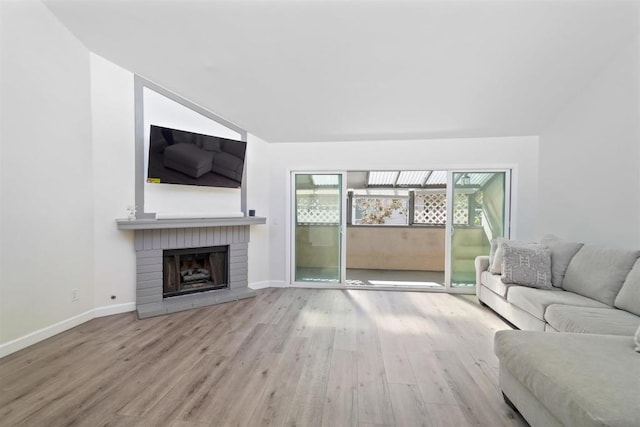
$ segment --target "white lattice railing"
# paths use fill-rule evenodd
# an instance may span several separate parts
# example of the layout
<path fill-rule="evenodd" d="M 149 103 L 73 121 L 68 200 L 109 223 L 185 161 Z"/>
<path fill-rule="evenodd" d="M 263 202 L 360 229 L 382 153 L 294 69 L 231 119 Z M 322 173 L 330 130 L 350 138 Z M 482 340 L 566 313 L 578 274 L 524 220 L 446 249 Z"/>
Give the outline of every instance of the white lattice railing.
<path fill-rule="evenodd" d="M 296 220 L 298 224 L 340 224 L 341 212 L 340 198 L 337 192 L 333 193 L 321 194 L 302 194 L 298 193 L 296 199 Z"/>
<path fill-rule="evenodd" d="M 446 194 L 442 193 L 415 193 L 414 212 L 414 223 L 423 224 L 446 224 L 447 213 Z"/>
<path fill-rule="evenodd" d="M 338 207 L 318 208 L 310 208 L 298 207 L 297 212 L 297 223 L 314 224 L 338 224 L 340 221 L 340 212 Z"/>
<path fill-rule="evenodd" d="M 469 195 L 465 194 L 458 193 L 454 195 L 453 217 L 453 223 L 456 225 L 469 225 L 469 203 L 468 196 Z"/>
<path fill-rule="evenodd" d="M 416 193 L 415 197 L 413 222 L 417 224 L 444 225 L 447 220 L 447 207 L 446 194 L 442 193 Z M 304 200 L 300 200 L 297 209 L 297 222 L 308 224 L 336 224 L 340 222 L 340 206 L 318 206 L 310 201 Z M 453 219 L 455 225 L 469 225 L 469 205 L 468 194 L 455 194 L 453 210 Z"/>
<path fill-rule="evenodd" d="M 414 214 L 414 223 L 421 224 L 428 224 L 441 225 L 446 224 L 447 218 L 447 205 L 445 193 L 415 193 Z M 454 224 L 459 225 L 467 225 L 469 221 L 468 210 L 468 196 L 465 194 L 455 194 L 454 199 L 453 214 Z"/>

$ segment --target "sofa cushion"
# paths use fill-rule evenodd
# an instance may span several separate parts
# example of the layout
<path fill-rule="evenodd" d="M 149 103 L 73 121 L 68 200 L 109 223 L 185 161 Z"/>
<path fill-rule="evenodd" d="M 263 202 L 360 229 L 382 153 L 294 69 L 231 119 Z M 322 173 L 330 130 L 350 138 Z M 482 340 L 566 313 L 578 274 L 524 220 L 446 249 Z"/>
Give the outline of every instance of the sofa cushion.
<path fill-rule="evenodd" d="M 164 166 L 184 173 L 194 178 L 198 178 L 206 173 L 211 171 L 213 159 L 213 154 L 202 150 L 194 144 L 184 143 L 180 143 L 169 146 L 164 150 L 163 161 Z"/>
<path fill-rule="evenodd" d="M 561 287 L 567 268 L 571 260 L 584 244 L 561 239 L 556 236 L 548 234 L 541 239 L 541 243 L 549 248 L 551 252 L 551 271 L 552 277 L 551 279 L 553 286 Z"/>
<path fill-rule="evenodd" d="M 492 255 L 490 251 L 490 260 L 489 271 L 493 274 L 502 274 L 503 249 L 503 243 L 509 240 L 508 239 L 501 237 L 492 240 L 492 249 L 495 244 L 495 251 Z"/>
<path fill-rule="evenodd" d="M 225 152 L 217 153 L 213 160 L 213 168 L 215 172 L 219 174 L 240 182 L 242 178 L 243 165 L 243 161 L 239 158 Z"/>
<path fill-rule="evenodd" d="M 640 260 L 638 260 L 628 275 L 620 290 L 614 302 L 615 307 L 632 313 L 640 316 Z"/>
<path fill-rule="evenodd" d="M 220 140 L 218 138 L 214 137 L 207 136 L 203 136 L 201 142 L 201 146 L 203 150 L 214 152 L 220 152 L 221 150 Z"/>
<path fill-rule="evenodd" d="M 633 349 L 633 337 L 589 334 L 557 334 L 527 331 L 498 331 L 494 341 L 494 351 L 502 364 L 563 425 L 587 427 L 596 426 L 636 426 L 640 417 L 640 389 L 638 385 L 638 376 L 640 372 L 640 357 Z"/>
<path fill-rule="evenodd" d="M 536 288 L 547 289 L 551 289 L 551 252 L 547 247 L 537 243 L 529 243 L 510 241 L 502 243 L 503 250 L 502 281 L 507 284 L 517 284 Z"/>
<path fill-rule="evenodd" d="M 640 322 L 640 317 L 622 310 L 611 308 L 580 307 L 554 304 L 547 307 L 544 316 L 545 321 L 556 330 L 562 332 L 618 335 L 632 336 Z"/>
<path fill-rule="evenodd" d="M 560 304 L 587 307 L 598 307 L 607 308 L 607 305 L 586 297 L 573 293 L 554 288 L 550 290 L 530 288 L 521 286 L 511 286 L 507 294 L 507 300 L 515 306 L 529 313 L 540 320 L 544 320 L 544 315 L 547 307 L 552 304 Z"/>
<path fill-rule="evenodd" d="M 500 275 L 494 275 L 487 271 L 483 271 L 481 274 L 481 283 L 493 292 L 499 295 L 504 298 L 507 294 L 508 289 L 511 285 L 506 284 L 502 282 Z"/>
<path fill-rule="evenodd" d="M 246 143 L 242 141 L 237 141 L 235 140 L 230 142 L 226 141 L 223 141 L 221 146 L 223 151 L 228 153 L 233 156 L 239 158 L 237 159 L 243 160 L 245 156 L 245 145 Z"/>
<path fill-rule="evenodd" d="M 169 130 L 172 135 L 173 141 L 170 145 L 175 144 L 182 144 L 180 143 L 188 144 L 192 144 L 197 146 L 197 134 L 190 132 L 183 131 L 177 130 Z"/>
<path fill-rule="evenodd" d="M 490 244 L 489 262 L 489 266 L 491 266 L 492 263 L 495 256 L 496 250 L 497 252 L 498 243 L 497 239 L 491 239 Z"/>
<path fill-rule="evenodd" d="M 640 326 L 639 326 L 635 333 L 634 338 L 635 346 L 635 350 L 636 352 L 640 352 Z"/>
<path fill-rule="evenodd" d="M 628 250 L 608 248 L 595 245 L 584 245 L 573 258 L 569 264 L 562 285 L 563 289 L 594 299 L 610 306 L 614 306 L 614 301 L 629 272 L 638 258 L 640 252 Z"/>

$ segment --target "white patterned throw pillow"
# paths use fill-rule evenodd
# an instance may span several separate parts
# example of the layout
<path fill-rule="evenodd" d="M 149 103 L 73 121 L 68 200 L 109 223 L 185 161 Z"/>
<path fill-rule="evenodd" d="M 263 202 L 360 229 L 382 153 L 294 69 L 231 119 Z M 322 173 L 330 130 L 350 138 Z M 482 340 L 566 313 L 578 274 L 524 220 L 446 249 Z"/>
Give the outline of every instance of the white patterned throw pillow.
<path fill-rule="evenodd" d="M 514 284 L 543 289 L 552 289 L 551 276 L 551 252 L 547 246 L 536 243 L 529 243 L 513 241 L 507 241 L 502 244 L 503 251 L 502 270 L 502 282 L 506 284 Z"/>

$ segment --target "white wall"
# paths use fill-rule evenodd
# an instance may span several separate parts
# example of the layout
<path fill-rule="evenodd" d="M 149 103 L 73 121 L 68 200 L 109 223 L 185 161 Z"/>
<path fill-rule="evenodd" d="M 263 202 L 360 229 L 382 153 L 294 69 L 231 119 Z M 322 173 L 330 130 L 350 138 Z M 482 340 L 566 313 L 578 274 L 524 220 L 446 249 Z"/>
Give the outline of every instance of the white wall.
<path fill-rule="evenodd" d="M 89 52 L 40 2 L 24 1 L 20 2 L 0 2 L 1 107 L 2 123 L 0 134 L 2 157 L 0 167 L 1 224 L 0 231 L 2 268 L 0 274 L 2 301 L 0 305 L 0 345 L 72 317 L 93 308 L 93 191 Z M 72 289 L 78 289 L 78 300 L 72 303 Z"/>
<path fill-rule="evenodd" d="M 91 54 L 91 92 L 93 124 L 94 228 L 94 265 L 95 307 L 100 307 L 103 313 L 109 307 L 123 309 L 135 309 L 135 280 L 136 276 L 135 253 L 133 243 L 133 232 L 116 230 L 115 219 L 127 217 L 126 206 L 135 204 L 135 190 L 134 83 L 133 74 L 95 54 Z"/>
<path fill-rule="evenodd" d="M 247 195 L 247 209 L 255 210 L 257 216 L 267 217 L 268 222 L 270 215 L 270 193 L 271 189 L 270 180 L 270 144 L 254 135 L 248 133 L 247 142 L 247 161 L 246 165 L 247 171 L 246 187 Z M 261 225 L 251 226 L 249 248 L 248 252 L 249 262 L 248 276 L 249 286 L 256 288 L 269 286 L 270 277 L 269 272 L 269 225 Z"/>
<path fill-rule="evenodd" d="M 3 21 L 4 9 L 0 3 L 0 168 L 3 163 L 2 149 L 3 121 L 3 115 L 2 111 L 5 106 L 3 101 L 4 97 L 4 90 L 3 75 L 4 71 L 2 65 L 4 58 L 2 54 L 4 50 L 4 35 L 1 30 Z M 4 202 L 3 204 L 2 192 L 3 184 L 2 173 L 0 173 L 0 272 L 5 271 L 4 270 L 2 237 L 3 210 Z M 0 322 L 3 321 L 1 315 L 3 303 L 3 280 L 1 272 L 0 275 Z M 3 343 L 1 330 L 2 328 L 0 324 L 0 343 Z"/>
<path fill-rule="evenodd" d="M 640 248 L 640 91 L 639 42 L 635 40 L 622 48 L 603 71 L 574 99 L 559 113 L 555 119 L 540 136 L 540 174 L 539 234 L 550 233 L 580 241 L 632 248 Z"/>
<path fill-rule="evenodd" d="M 402 169 L 407 170 L 469 168 L 514 168 L 514 180 L 513 185 L 514 207 L 512 223 L 512 236 L 524 239 L 533 239 L 536 229 L 538 162 L 538 137 L 514 137 L 412 141 L 374 141 L 318 143 L 270 143 L 271 182 L 270 207 L 270 274 L 272 281 L 287 281 L 286 249 L 289 233 L 287 221 L 288 217 L 290 176 L 290 171 L 349 170 L 369 170 Z"/>

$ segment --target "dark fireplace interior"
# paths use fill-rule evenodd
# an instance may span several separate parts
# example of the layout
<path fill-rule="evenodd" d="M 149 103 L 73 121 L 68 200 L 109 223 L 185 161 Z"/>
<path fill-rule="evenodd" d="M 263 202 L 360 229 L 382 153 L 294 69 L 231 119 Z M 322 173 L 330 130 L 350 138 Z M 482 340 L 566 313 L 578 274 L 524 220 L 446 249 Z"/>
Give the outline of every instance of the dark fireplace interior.
<path fill-rule="evenodd" d="M 169 250 L 163 251 L 163 298 L 198 292 L 220 289 L 228 287 L 228 246 L 211 247 Z"/>

